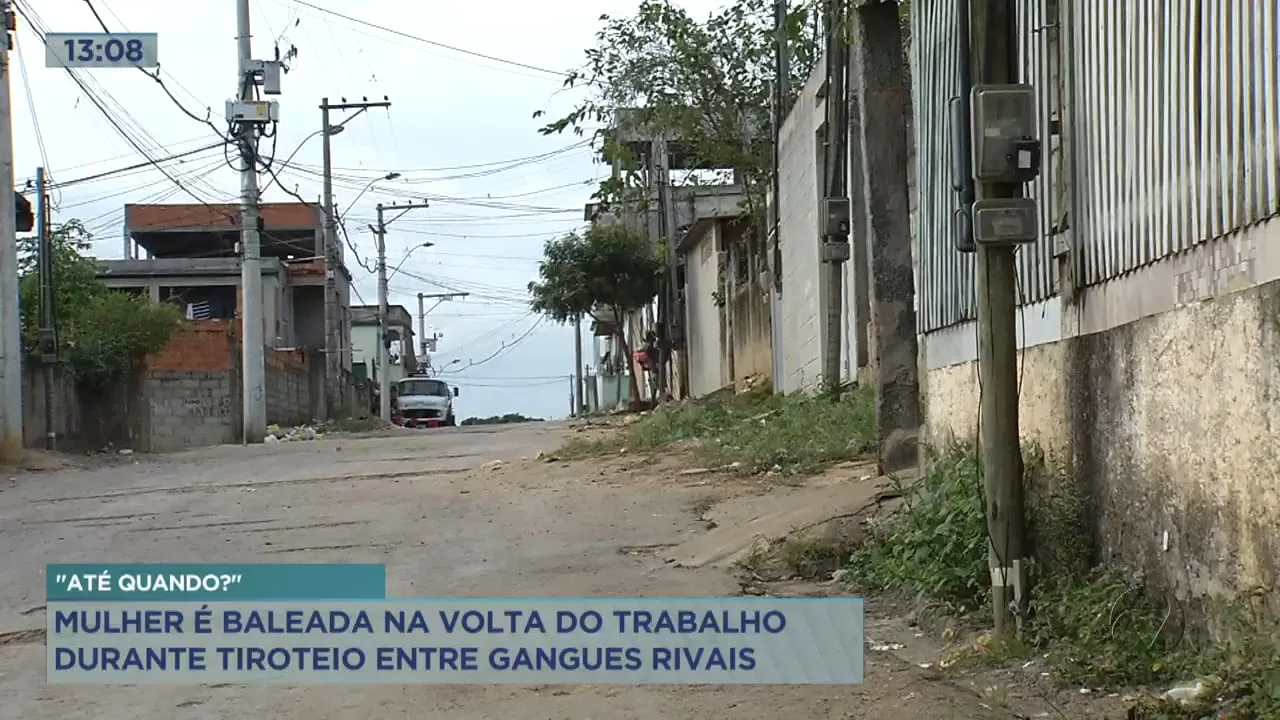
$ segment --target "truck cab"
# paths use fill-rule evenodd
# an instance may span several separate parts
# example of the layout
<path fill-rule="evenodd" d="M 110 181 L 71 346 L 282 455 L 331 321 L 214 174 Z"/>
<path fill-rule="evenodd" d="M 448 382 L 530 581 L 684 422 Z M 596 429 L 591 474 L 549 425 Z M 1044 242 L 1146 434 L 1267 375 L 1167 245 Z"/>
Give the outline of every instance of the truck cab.
<path fill-rule="evenodd" d="M 395 417 L 398 424 L 409 427 L 440 425 L 453 426 L 457 425 L 452 401 L 459 394 L 457 387 L 451 387 L 443 380 L 422 376 L 411 376 L 397 381 L 395 403 Z"/>

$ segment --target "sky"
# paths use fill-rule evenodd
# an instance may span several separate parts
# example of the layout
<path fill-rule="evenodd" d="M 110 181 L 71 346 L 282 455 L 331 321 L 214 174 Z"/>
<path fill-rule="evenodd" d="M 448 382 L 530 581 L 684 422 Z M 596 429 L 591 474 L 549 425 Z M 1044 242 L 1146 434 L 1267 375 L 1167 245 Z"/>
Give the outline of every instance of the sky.
<path fill-rule="evenodd" d="M 456 3 L 437 0 L 250 0 L 254 58 L 269 59 L 297 48 L 283 83 L 276 153 L 279 181 L 308 200 L 321 195 L 320 100 L 391 100 L 390 110 L 373 109 L 351 120 L 332 141 L 335 203 L 362 262 L 373 268 L 374 244 L 369 228 L 377 203 L 426 199 L 431 208 L 411 212 L 388 227 L 387 266 L 403 265 L 389 280 L 390 303 L 403 305 L 417 318 L 417 293 L 469 292 L 468 298 L 438 304 L 427 316 L 428 331 L 441 335 L 433 363 L 460 390 L 458 417 L 519 413 L 552 419 L 569 413 L 574 332 L 528 313 L 527 292 L 546 240 L 582 227 L 583 207 L 604 171 L 583 139 L 572 135 L 541 136 L 535 110 L 559 118 L 589 91 L 562 88 L 564 72 L 582 64 L 584 50 L 594 45 L 601 14 L 629 15 L 639 0 L 562 0 L 556 3 Z M 235 202 L 240 179 L 215 148 L 164 165 L 182 187 L 152 167 L 83 182 L 75 180 L 147 161 L 111 124 L 64 70 L 45 68 L 44 45 L 36 32 L 98 32 L 94 8 L 112 31 L 158 32 L 162 85 L 135 69 L 82 70 L 88 86 L 153 159 L 178 154 L 218 142 L 203 116 L 224 127 L 225 103 L 236 91 L 236 3 L 210 0 L 163 3 L 146 0 L 16 0 L 32 22 L 20 18 L 11 82 L 16 181 L 20 187 L 43 165 L 54 184 L 54 222 L 80 218 L 95 235 L 94 254 L 102 258 L 123 257 L 123 205 L 147 202 Z M 359 304 L 377 304 L 376 280 L 346 252 Z M 721 5 L 714 0 L 687 0 L 681 4 L 702 17 Z M 268 203 L 294 200 L 274 185 L 263 196 Z M 585 362 L 592 365 L 590 338 L 584 338 Z M 373 181 L 392 172 L 403 174 L 395 181 Z"/>

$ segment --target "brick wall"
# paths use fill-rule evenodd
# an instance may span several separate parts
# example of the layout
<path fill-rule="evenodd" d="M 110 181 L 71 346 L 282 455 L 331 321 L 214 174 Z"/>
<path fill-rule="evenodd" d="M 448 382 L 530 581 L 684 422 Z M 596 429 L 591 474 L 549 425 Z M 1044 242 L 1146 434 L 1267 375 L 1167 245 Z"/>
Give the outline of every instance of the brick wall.
<path fill-rule="evenodd" d="M 146 359 L 145 367 L 128 381 L 91 396 L 76 392 L 72 378 L 60 378 L 55 403 L 55 427 L 61 449 L 94 451 L 108 447 L 158 452 L 241 441 L 242 407 L 240 350 L 236 322 L 225 320 L 191 321 L 176 333 L 164 350 Z M 291 425 L 309 423 L 313 417 L 312 398 L 318 396 L 313 387 L 321 380 L 312 377 L 312 360 L 303 351 L 265 349 L 268 422 Z M 24 367 L 24 440 L 28 446 L 42 447 L 45 440 L 45 406 L 38 366 Z"/>
<path fill-rule="evenodd" d="M 165 349 L 147 359 L 146 366 L 153 370 L 190 371 L 210 371 L 229 370 L 233 367 L 237 349 L 235 325 L 233 321 L 225 320 L 190 321 L 173 336 Z"/>
<path fill-rule="evenodd" d="M 288 426 L 305 424 L 312 421 L 312 376 L 309 359 L 303 350 L 282 350 L 266 349 L 266 377 L 267 421 L 271 423 Z"/>
<path fill-rule="evenodd" d="M 163 351 L 148 358 L 145 380 L 150 413 L 150 451 L 166 451 L 239 441 L 242 414 L 239 386 L 239 356 L 235 322 L 230 320 L 189 321 L 171 340 Z"/>

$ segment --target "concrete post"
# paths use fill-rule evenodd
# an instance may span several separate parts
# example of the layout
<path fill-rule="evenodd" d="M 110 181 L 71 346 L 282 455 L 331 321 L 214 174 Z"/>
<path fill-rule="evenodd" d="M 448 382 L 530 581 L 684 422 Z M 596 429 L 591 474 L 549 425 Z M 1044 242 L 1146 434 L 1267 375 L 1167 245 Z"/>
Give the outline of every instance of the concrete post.
<path fill-rule="evenodd" d="M 862 169 L 861 187 L 866 206 L 869 279 L 869 309 L 874 328 L 873 350 L 876 361 L 876 400 L 878 457 L 881 473 L 896 472 L 915 468 L 918 463 L 918 440 L 922 419 L 919 392 L 913 270 L 909 212 L 907 123 L 910 110 L 910 98 L 906 80 L 897 3 L 880 3 L 856 7 L 853 65 L 861 131 L 856 141 L 861 143 Z"/>

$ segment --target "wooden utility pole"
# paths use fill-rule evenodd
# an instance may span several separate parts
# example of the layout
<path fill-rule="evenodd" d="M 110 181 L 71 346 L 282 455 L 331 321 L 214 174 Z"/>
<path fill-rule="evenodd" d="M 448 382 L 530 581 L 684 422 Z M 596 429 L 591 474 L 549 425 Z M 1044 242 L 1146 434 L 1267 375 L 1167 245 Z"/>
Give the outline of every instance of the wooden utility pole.
<path fill-rule="evenodd" d="M 1020 631 L 1029 601 L 1028 553 L 1018 412 L 1016 246 L 976 243 L 976 294 L 978 307 L 981 457 L 986 493 L 995 632 Z M 971 37 L 973 75 L 979 84 L 1010 84 L 1018 82 L 1017 22 L 1015 0 L 971 0 Z M 977 188 L 977 200 L 1023 197 L 1023 185 L 1011 183 L 980 183 Z"/>

